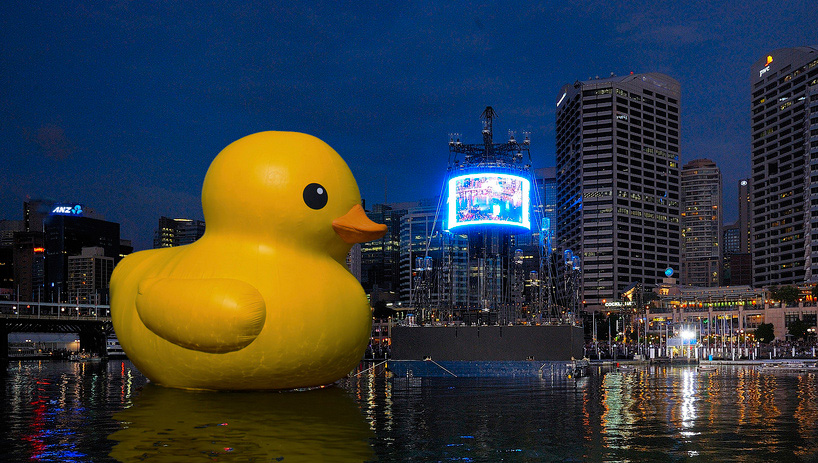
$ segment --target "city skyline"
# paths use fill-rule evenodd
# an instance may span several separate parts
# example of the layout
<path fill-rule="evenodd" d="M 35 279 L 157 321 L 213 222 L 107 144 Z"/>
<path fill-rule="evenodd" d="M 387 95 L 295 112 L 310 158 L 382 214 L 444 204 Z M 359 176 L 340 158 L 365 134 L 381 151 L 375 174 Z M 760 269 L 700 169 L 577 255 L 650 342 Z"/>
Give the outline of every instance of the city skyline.
<path fill-rule="evenodd" d="M 3 4 L 0 9 L 4 43 L 1 100 L 6 123 L 0 127 L 6 161 L 0 183 L 0 219 L 21 219 L 23 200 L 43 198 L 87 204 L 107 219 L 122 224 L 122 238 L 133 240 L 136 250 L 149 248 L 159 216 L 203 219 L 199 195 L 206 168 L 219 151 L 234 140 L 261 130 L 292 130 L 310 133 L 332 145 L 351 166 L 367 204 L 416 200 L 436 195 L 444 178 L 449 133 L 463 133 L 465 143 L 478 142 L 479 112 L 488 104 L 497 109 L 496 134 L 530 132 L 535 167 L 554 167 L 556 103 L 561 85 L 590 77 L 652 72 L 664 73 L 681 82 L 681 163 L 700 158 L 712 158 L 724 173 L 725 223 L 737 219 L 737 180 L 750 176 L 750 68 L 759 58 L 779 48 L 815 45 L 813 32 L 818 13 L 806 3 L 769 6 L 751 2 L 718 10 L 703 2 L 652 10 L 592 3 L 578 7 L 523 7 L 500 4 L 443 6 L 429 2 L 405 12 L 386 5 L 255 9 L 214 6 L 117 4 L 52 6 Z M 401 175 L 405 165 L 414 165 L 412 177 Z"/>

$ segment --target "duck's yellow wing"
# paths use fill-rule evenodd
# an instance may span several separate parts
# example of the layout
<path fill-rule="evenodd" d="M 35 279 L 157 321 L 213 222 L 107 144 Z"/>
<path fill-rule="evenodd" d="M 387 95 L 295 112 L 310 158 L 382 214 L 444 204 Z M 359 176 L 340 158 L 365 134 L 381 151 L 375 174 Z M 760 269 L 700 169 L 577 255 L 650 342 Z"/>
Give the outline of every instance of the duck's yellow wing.
<path fill-rule="evenodd" d="M 145 326 L 160 337 L 186 348 L 205 352 L 220 353 L 235 351 L 246 347 L 258 336 L 265 322 L 266 310 L 264 299 L 257 289 L 248 283 L 233 279 L 192 279 L 152 278 L 142 281 L 139 285 L 136 300 L 136 309 Z"/>

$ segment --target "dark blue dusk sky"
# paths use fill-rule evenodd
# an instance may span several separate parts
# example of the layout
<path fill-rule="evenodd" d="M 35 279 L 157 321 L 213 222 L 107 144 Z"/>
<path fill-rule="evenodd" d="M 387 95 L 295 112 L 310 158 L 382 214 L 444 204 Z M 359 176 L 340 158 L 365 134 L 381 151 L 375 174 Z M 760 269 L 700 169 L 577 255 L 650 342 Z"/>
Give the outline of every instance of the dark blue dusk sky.
<path fill-rule="evenodd" d="M 666 72 L 682 85 L 681 163 L 706 156 L 717 163 L 724 174 L 726 221 L 736 220 L 736 182 L 750 173 L 749 86 L 751 64 L 777 48 L 818 44 L 818 10 L 811 1 L 761 2 L 583 2 L 526 3 L 495 1 L 484 4 L 439 2 L 351 2 L 344 4 L 122 1 L 90 2 L 0 1 L 0 156 L 0 219 L 22 219 L 22 202 L 28 197 L 82 203 L 122 226 L 122 235 L 140 249 L 150 247 L 159 216 L 202 218 L 199 194 L 206 169 L 218 152 L 233 140 L 262 130 L 285 130 L 311 133 L 333 146 L 351 166 L 367 204 L 412 200 L 438 195 L 446 166 L 448 133 L 462 133 L 465 143 L 480 141 L 480 114 L 487 104 L 496 109 L 495 138 L 503 138 L 508 130 L 530 131 L 535 167 L 553 166 L 555 105 L 561 85 L 595 76 L 648 72 Z"/>

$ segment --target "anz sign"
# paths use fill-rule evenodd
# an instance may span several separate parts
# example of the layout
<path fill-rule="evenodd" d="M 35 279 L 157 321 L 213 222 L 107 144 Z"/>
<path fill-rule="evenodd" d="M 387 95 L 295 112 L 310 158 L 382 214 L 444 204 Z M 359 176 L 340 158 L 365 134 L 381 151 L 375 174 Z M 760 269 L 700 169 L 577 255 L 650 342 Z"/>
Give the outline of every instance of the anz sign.
<path fill-rule="evenodd" d="M 78 216 L 82 216 L 83 213 L 82 206 L 78 204 L 74 205 L 59 205 L 53 208 L 51 212 L 52 215 L 61 215 Z"/>

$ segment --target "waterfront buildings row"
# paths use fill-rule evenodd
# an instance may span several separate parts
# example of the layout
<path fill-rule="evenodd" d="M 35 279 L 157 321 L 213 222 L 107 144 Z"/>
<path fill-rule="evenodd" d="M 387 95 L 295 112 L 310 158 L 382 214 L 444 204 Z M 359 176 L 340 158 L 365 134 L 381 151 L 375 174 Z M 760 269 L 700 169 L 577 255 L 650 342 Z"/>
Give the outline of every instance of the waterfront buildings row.
<path fill-rule="evenodd" d="M 110 276 L 116 263 L 125 255 L 133 251 L 130 241 L 120 239 L 120 224 L 105 220 L 93 211 L 81 204 L 39 200 L 23 202 L 23 220 L 3 220 L 0 226 L 2 232 L 0 244 L 0 271 L 2 275 L 0 296 L 8 299 L 75 302 L 80 304 L 95 303 L 107 304 Z"/>
<path fill-rule="evenodd" d="M 748 287 L 815 284 L 818 259 L 818 166 L 818 123 L 818 49 L 811 47 L 775 50 L 750 66 L 752 174 L 739 182 L 739 216 L 736 224 L 723 225 L 722 176 L 716 163 L 699 157 L 682 165 L 680 152 L 682 93 L 680 82 L 665 74 L 649 73 L 593 79 L 566 84 L 556 96 L 556 168 L 538 170 L 535 178 L 551 228 L 551 249 L 557 256 L 568 250 L 581 259 L 580 295 L 585 309 L 599 312 L 635 285 L 660 290 L 669 274 L 679 276 L 681 292 L 706 297 L 689 288 Z M 374 221 L 387 224 L 389 231 L 382 239 L 355 247 L 348 261 L 374 303 L 469 306 L 474 273 L 493 274 L 499 267 L 488 259 L 471 266 L 467 235 L 445 233 L 438 197 L 427 201 L 372 205 L 367 212 Z M 0 237 L 11 244 L 0 250 L 0 260 L 14 260 L 25 275 L 11 274 L 0 264 L 0 280 L 6 288 L 19 285 L 21 294 L 31 296 L 35 288 L 60 288 L 58 292 L 71 292 L 70 256 L 117 258 L 122 252 L 117 228 L 85 214 L 81 219 L 71 216 L 71 206 L 57 212 L 27 207 L 18 231 L 0 227 Z M 489 285 L 503 285 L 495 291 L 516 291 L 524 301 L 531 301 L 532 291 L 543 279 L 530 264 L 540 238 L 536 232 L 512 236 L 504 245 L 514 263 L 506 275 L 480 280 Z M 153 247 L 175 246 L 192 242 L 203 234 L 204 222 L 161 217 Z M 89 226 L 95 239 L 65 237 L 89 236 Z M 103 250 L 83 251 L 84 246 Z"/>
<path fill-rule="evenodd" d="M 717 165 L 708 159 L 694 159 L 680 169 L 679 155 L 680 84 L 667 75 L 652 73 L 580 81 L 564 86 L 557 97 L 558 238 L 562 249 L 580 250 L 583 260 L 583 294 L 587 304 L 598 307 L 602 299 L 612 300 L 636 281 L 652 287 L 660 283 L 667 268 L 678 271 L 682 284 L 711 287 L 726 283 L 758 286 L 815 283 L 818 264 L 818 195 L 818 137 L 818 50 L 814 46 L 775 50 L 751 65 L 752 176 L 739 182 L 739 222 L 722 228 L 721 176 Z"/>
<path fill-rule="evenodd" d="M 747 335 L 751 339 L 754 331 L 763 323 L 773 325 L 775 338 L 782 341 L 789 340 L 788 327 L 798 319 L 812 329 L 813 335 L 818 324 L 818 300 L 813 295 L 813 285 L 799 285 L 798 290 L 799 296 L 791 301 L 775 300 L 768 288 L 756 288 L 746 285 L 715 287 L 699 287 L 679 285 L 675 278 L 666 278 L 656 289 L 657 299 L 646 305 L 646 310 L 642 311 L 633 306 L 619 306 L 612 308 L 616 314 L 630 316 L 634 328 L 648 322 L 648 332 L 657 333 L 667 326 L 685 326 L 694 328 L 701 339 L 717 337 L 721 340 L 730 337 L 735 341 Z"/>
<path fill-rule="evenodd" d="M 23 220 L 0 220 L 0 298 L 28 301 L 59 301 L 87 304 L 107 304 L 109 300 L 109 283 L 114 267 L 124 256 L 134 251 L 130 241 L 121 239 L 119 224 L 106 220 L 85 205 L 44 200 L 30 200 L 23 203 Z M 191 244 L 203 235 L 205 226 L 204 221 L 181 218 L 169 218 L 162 216 L 159 220 L 154 237 L 154 248 Z"/>
<path fill-rule="evenodd" d="M 575 173 L 560 181 L 565 212 L 559 224 L 567 228 L 559 237 L 568 247 L 581 244 L 577 237 L 598 226 L 599 212 L 587 203 L 571 208 L 577 199 L 617 197 L 620 201 L 603 201 L 604 225 L 614 232 L 614 239 L 599 241 L 582 241 L 584 255 L 604 254 L 606 259 L 586 260 L 584 278 L 604 282 L 597 287 L 586 281 L 584 287 L 590 311 L 611 309 L 599 301 L 618 301 L 635 280 L 660 293 L 660 299 L 649 305 L 641 320 L 650 324 L 688 323 L 710 333 L 733 334 L 755 329 L 762 322 L 774 324 L 777 338 L 785 338 L 787 327 L 797 319 L 816 328 L 816 306 L 810 292 L 818 280 L 818 134 L 818 50 L 814 46 L 775 50 L 751 66 L 751 88 L 752 176 L 739 182 L 739 219 L 734 225 L 722 226 L 721 176 L 714 162 L 701 158 L 687 163 L 680 173 L 681 198 L 679 242 L 680 285 L 668 284 L 651 257 L 644 258 L 646 245 L 664 236 L 664 230 L 645 227 L 645 212 L 654 213 L 653 208 L 641 207 L 625 199 L 645 199 L 645 187 L 652 187 L 655 174 L 678 175 L 661 165 L 650 166 L 654 176 L 632 171 L 646 166 L 644 156 L 637 148 L 657 149 L 661 140 L 644 137 L 645 121 L 634 117 L 634 110 L 645 116 L 645 91 L 656 94 L 667 76 L 632 76 L 576 83 L 573 92 L 567 86 L 563 93 L 578 99 L 578 108 L 570 107 L 570 97 L 560 96 L 563 110 L 573 122 L 558 127 L 558 170 Z M 781 285 L 799 286 L 802 296 L 797 304 L 772 301 L 762 289 Z M 630 267 L 618 265 L 640 256 L 643 278 Z M 599 191 L 598 178 L 613 178 L 614 192 Z M 633 215 L 638 216 L 639 233 L 636 245 L 618 237 L 633 237 Z M 668 211 L 668 233 L 674 232 L 672 215 Z M 635 130 L 627 126 L 635 121 L 643 123 Z M 667 257 L 668 267 L 674 269 L 673 256 Z M 614 281 L 613 289 L 606 285 L 610 278 Z M 608 257 L 608 243 L 614 258 Z M 600 135 L 603 148 L 600 156 Z"/>

